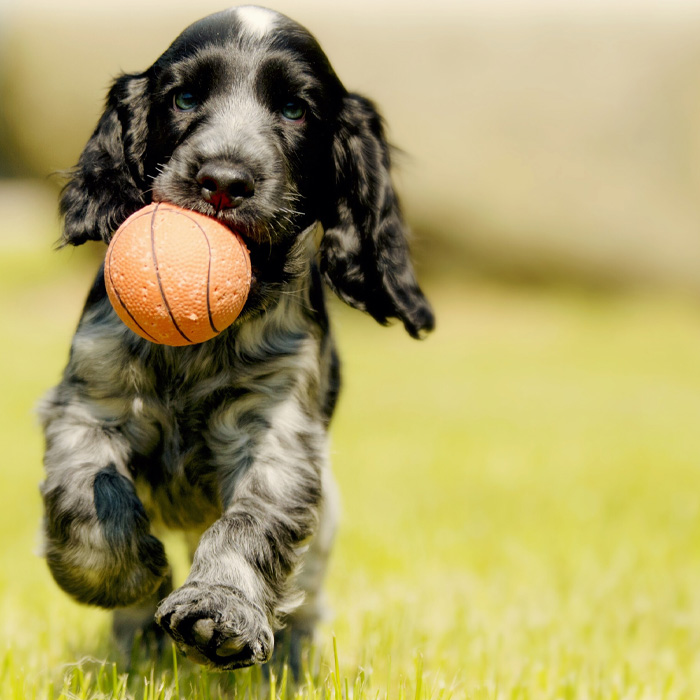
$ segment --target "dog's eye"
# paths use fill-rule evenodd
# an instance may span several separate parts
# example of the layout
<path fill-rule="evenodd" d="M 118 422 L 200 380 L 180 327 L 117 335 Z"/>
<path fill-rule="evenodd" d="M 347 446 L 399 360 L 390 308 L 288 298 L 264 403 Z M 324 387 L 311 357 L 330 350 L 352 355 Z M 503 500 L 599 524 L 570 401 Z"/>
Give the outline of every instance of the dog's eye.
<path fill-rule="evenodd" d="M 190 111 L 196 108 L 199 104 L 198 99 L 191 92 L 185 91 L 174 94 L 173 102 L 174 106 L 177 111 Z"/>
<path fill-rule="evenodd" d="M 304 118 L 306 114 L 306 108 L 304 103 L 299 100 L 291 100 L 284 105 L 281 110 L 282 115 L 287 121 L 301 122 Z"/>

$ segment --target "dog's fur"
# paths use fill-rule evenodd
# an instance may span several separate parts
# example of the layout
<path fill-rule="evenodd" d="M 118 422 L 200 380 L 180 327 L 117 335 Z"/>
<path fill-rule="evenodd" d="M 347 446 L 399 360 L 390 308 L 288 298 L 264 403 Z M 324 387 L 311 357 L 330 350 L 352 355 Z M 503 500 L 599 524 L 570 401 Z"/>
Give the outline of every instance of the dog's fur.
<path fill-rule="evenodd" d="M 127 329 L 111 309 L 101 271 L 88 297 L 62 381 L 45 398 L 40 411 L 45 433 L 44 527 L 46 560 L 57 583 L 80 602 L 116 609 L 114 628 L 125 644 L 153 618 L 191 659 L 222 670 L 268 661 L 283 622 L 294 642 L 309 634 L 320 613 L 320 588 L 335 521 L 334 486 L 328 470 L 326 433 L 339 389 L 339 367 L 325 309 L 323 281 L 351 306 L 369 312 L 380 324 L 397 317 L 414 338 L 433 328 L 433 314 L 414 278 L 400 209 L 390 180 L 390 156 L 380 118 L 371 102 L 344 89 L 312 35 L 282 14 L 247 6 L 212 15 L 188 27 L 148 71 L 119 77 L 110 90 L 105 111 L 62 193 L 63 244 L 78 245 L 92 239 L 107 242 L 123 219 L 151 201 L 165 201 L 213 216 L 241 233 L 250 249 L 254 280 L 244 312 L 231 327 L 205 344 L 176 348 L 149 343 Z M 152 533 L 163 527 L 185 530 L 192 545 L 192 566 L 184 585 L 172 591 L 164 547 Z"/>

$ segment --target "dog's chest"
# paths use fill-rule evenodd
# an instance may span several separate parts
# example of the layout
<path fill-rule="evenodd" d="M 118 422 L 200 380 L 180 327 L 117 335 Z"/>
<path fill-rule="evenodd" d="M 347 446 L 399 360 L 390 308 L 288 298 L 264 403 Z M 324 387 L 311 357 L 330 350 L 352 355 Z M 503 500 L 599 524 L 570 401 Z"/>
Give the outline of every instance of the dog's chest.
<path fill-rule="evenodd" d="M 299 359 L 287 356 L 267 359 L 262 362 L 199 367 L 155 366 L 141 371 L 150 372 L 152 381 L 143 383 L 149 388 L 132 395 L 129 416 L 121 428 L 132 448 L 131 470 L 138 493 L 152 518 L 172 528 L 201 529 L 220 517 L 222 506 L 221 482 L 236 483 L 236 473 L 247 468 L 272 425 L 277 405 L 288 402 L 299 377 Z"/>
<path fill-rule="evenodd" d="M 153 520 L 175 528 L 200 529 L 220 516 L 223 500 L 232 496 L 239 474 L 254 462 L 261 447 L 275 431 L 276 416 L 284 416 L 283 431 L 294 430 L 297 421 L 288 418 L 315 415 L 319 409 L 318 391 L 320 368 L 319 340 L 307 331 L 305 317 L 285 301 L 262 318 L 249 321 L 237 335 L 220 336 L 204 344 L 187 348 L 170 348 L 143 343 L 135 353 L 122 344 L 123 330 L 110 312 L 96 327 L 101 331 L 98 335 L 86 323 L 85 336 L 75 340 L 71 371 L 80 381 L 79 386 L 88 391 L 99 414 L 117 429 L 128 445 L 128 467 L 137 490 Z M 222 482 L 227 484 L 226 494 L 222 496 Z"/>
<path fill-rule="evenodd" d="M 132 402 L 131 416 L 122 429 L 132 446 L 131 470 L 137 490 L 151 517 L 169 527 L 188 529 L 204 527 L 220 515 L 220 507 L 217 470 L 208 438 L 208 421 L 225 399 L 215 391 L 207 396 L 202 396 L 202 390 L 183 384 L 176 390 L 156 392 L 135 397 Z"/>

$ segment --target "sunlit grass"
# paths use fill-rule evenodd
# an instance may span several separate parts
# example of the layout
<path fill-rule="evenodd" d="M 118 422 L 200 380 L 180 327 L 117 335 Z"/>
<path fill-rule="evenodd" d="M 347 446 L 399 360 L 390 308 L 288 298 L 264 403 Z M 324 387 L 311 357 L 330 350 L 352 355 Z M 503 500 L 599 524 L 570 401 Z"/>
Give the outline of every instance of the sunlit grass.
<path fill-rule="evenodd" d="M 75 605 L 52 583 L 42 560 L 34 555 L 40 514 L 41 440 L 31 412 L 38 395 L 58 379 L 90 275 L 90 261 L 77 254 L 51 252 L 17 252 L 0 260 L 0 316 L 2 320 L 0 415 L 3 467 L 0 476 L 0 631 L 0 692 L 2 698 L 216 698 L 220 697 L 474 699 L 694 698 L 700 695 L 700 310 L 684 300 L 647 297 L 602 297 L 585 293 L 428 284 L 438 315 L 438 330 L 426 343 L 415 343 L 398 326 L 383 330 L 366 317 L 334 304 L 334 320 L 344 363 L 345 387 L 333 427 L 333 453 L 344 513 L 327 585 L 334 617 L 323 625 L 318 645 L 299 686 L 283 675 L 266 684 L 258 669 L 218 676 L 168 655 L 156 664 L 141 658 L 129 675 L 110 644 L 108 614 Z"/>

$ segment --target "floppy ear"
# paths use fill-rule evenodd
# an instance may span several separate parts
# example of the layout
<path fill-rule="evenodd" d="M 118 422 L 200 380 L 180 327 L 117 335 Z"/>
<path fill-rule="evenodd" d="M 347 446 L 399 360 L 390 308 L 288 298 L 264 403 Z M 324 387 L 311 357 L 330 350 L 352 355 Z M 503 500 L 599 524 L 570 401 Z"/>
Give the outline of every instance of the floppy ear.
<path fill-rule="evenodd" d="M 146 203 L 144 193 L 146 189 L 143 164 L 148 130 L 148 102 L 146 95 L 148 79 L 143 75 L 123 75 L 115 81 L 109 93 L 105 109 L 92 136 L 82 153 L 76 166 L 69 174 L 70 179 L 63 189 L 60 202 L 60 210 L 65 219 L 61 245 L 79 245 L 89 240 L 109 240 L 117 226 L 128 216 Z"/>
<path fill-rule="evenodd" d="M 410 335 L 416 338 L 433 329 L 434 319 L 430 306 L 417 283 L 409 255 L 406 229 L 390 176 L 390 149 L 386 141 L 381 118 L 370 101 L 358 95 L 350 94 L 345 96 L 333 145 L 333 153 L 336 183 L 332 206 L 324 221 L 325 234 L 321 243 L 321 271 L 326 282 L 342 300 L 355 308 L 366 311 L 380 323 L 386 324 L 391 317 L 400 319 Z"/>

